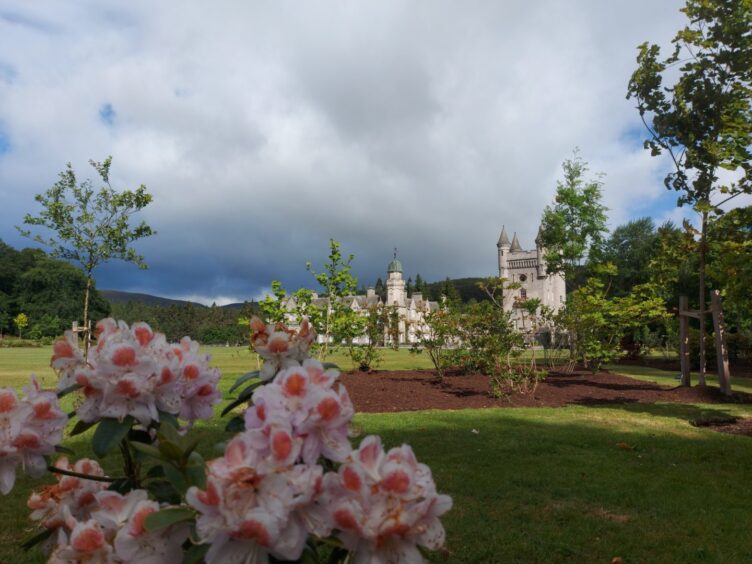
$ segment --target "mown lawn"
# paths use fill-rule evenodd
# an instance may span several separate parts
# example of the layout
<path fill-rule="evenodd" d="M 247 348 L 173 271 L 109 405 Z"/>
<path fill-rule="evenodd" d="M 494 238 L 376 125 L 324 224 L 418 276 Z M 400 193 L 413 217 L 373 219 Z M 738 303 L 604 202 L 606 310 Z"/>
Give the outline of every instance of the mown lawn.
<path fill-rule="evenodd" d="M 731 405 L 626 404 L 597 407 L 535 408 L 416 412 L 391 414 L 364 414 L 356 416 L 355 427 L 360 434 L 379 433 L 388 447 L 410 442 L 420 460 L 430 465 L 440 491 L 453 495 L 455 508 L 443 519 L 447 530 L 447 550 L 433 557 L 437 562 L 607 562 L 616 555 L 628 562 L 752 562 L 752 537 L 749 533 L 752 486 L 747 475 L 752 463 L 752 439 L 689 426 L 688 420 L 706 416 L 752 415 L 749 406 Z M 35 482 L 22 477 L 13 492 L 0 502 L 0 554 L 6 562 L 42 562 L 40 553 L 25 555 L 15 546 L 30 531 L 25 500 Z M 226 389 L 233 376 L 246 370 L 252 354 L 215 350 L 215 361 L 229 373 L 222 383 Z M 32 368 L 42 373 L 46 360 L 36 365 L 26 356 L 17 362 L 0 349 L 0 369 L 4 378 Z M 215 456 L 211 445 L 226 439 L 221 421 L 200 425 L 204 456 Z M 65 442 L 80 456 L 90 456 L 85 435 Z M 393 361 L 402 368 L 417 358 L 406 355 Z M 108 460 L 106 466 L 114 475 L 117 460 Z"/>

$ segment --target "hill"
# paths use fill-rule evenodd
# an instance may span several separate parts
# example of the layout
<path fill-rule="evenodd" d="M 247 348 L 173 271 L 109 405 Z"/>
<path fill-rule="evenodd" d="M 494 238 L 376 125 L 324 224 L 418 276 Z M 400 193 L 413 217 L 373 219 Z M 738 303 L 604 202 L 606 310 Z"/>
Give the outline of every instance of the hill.
<path fill-rule="evenodd" d="M 202 304 L 189 301 L 166 298 L 142 293 L 138 293 L 104 289 L 99 291 L 100 295 L 112 304 L 122 304 L 130 302 L 136 302 L 152 306 L 159 306 L 166 307 L 176 305 L 192 305 L 198 307 L 207 307 Z"/>

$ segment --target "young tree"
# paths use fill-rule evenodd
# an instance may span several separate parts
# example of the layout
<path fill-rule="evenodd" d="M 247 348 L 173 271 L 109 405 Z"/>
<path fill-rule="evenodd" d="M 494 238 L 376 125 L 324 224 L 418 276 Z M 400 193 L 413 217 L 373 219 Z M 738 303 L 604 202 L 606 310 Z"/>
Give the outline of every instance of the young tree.
<path fill-rule="evenodd" d="M 151 203 L 152 197 L 143 185 L 133 191 L 129 190 L 118 192 L 112 188 L 109 177 L 112 157 L 108 156 L 103 162 L 89 161 L 105 184 L 97 192 L 89 178 L 79 184 L 70 163 L 60 175 L 60 179 L 46 192 L 35 197 L 43 209 L 37 217 L 27 213 L 24 223 L 33 227 L 39 227 L 52 231 L 55 235 L 32 234 L 32 231 L 17 227 L 21 234 L 51 248 L 51 255 L 80 264 L 86 276 L 86 285 L 83 308 L 84 338 L 84 353 L 88 354 L 89 334 L 89 301 L 93 278 L 93 272 L 98 265 L 111 259 L 119 259 L 133 263 L 142 268 L 148 267 L 131 245 L 136 240 L 153 235 L 154 231 L 143 221 L 133 228 L 130 223 L 132 215 Z"/>
<path fill-rule="evenodd" d="M 330 251 L 327 262 L 321 272 L 313 270 L 311 262 L 307 263 L 307 267 L 322 288 L 329 301 L 328 306 L 321 316 L 320 331 L 324 341 L 320 351 L 320 358 L 325 358 L 329 351 L 330 342 L 339 343 L 344 339 L 349 339 L 357 315 L 343 299 L 348 295 L 352 295 L 357 287 L 357 280 L 351 273 L 351 263 L 355 256 L 351 254 L 345 259 L 340 249 L 340 242 L 330 238 Z"/>
<path fill-rule="evenodd" d="M 543 214 L 539 241 L 546 250 L 545 258 L 548 271 L 552 273 L 564 272 L 568 287 L 572 285 L 579 266 L 583 264 L 584 260 L 598 251 L 603 241 L 603 235 L 606 231 L 606 208 L 602 203 L 602 173 L 591 179 L 587 179 L 588 165 L 580 157 L 578 149 L 575 149 L 573 157 L 563 162 L 564 179 L 558 181 L 553 205 L 546 207 Z"/>
<path fill-rule="evenodd" d="M 21 338 L 23 330 L 28 326 L 29 321 L 28 317 L 25 313 L 21 312 L 13 320 L 13 322 L 16 327 L 18 332 L 19 338 Z"/>
<path fill-rule="evenodd" d="M 752 0 L 688 0 L 682 11 L 690 22 L 673 38 L 674 50 L 668 57 L 662 58 L 659 46 L 646 42 L 639 46 L 638 65 L 629 82 L 627 97 L 637 100 L 637 108 L 649 135 L 644 146 L 655 156 L 667 153 L 674 167 L 664 179 L 665 186 L 681 193 L 677 202 L 678 206 L 689 205 L 700 214 L 699 247 L 699 291 L 700 333 L 705 335 L 707 237 L 709 220 L 723 212 L 720 206 L 740 194 L 752 194 L 752 69 Z M 700 358 L 700 384 L 704 386 L 705 348 L 701 339 Z"/>
<path fill-rule="evenodd" d="M 284 322 L 287 311 L 285 307 L 285 303 L 287 299 L 287 293 L 282 286 L 281 282 L 277 280 L 273 280 L 271 284 L 271 294 L 267 294 L 259 303 L 262 315 L 266 323 Z"/>

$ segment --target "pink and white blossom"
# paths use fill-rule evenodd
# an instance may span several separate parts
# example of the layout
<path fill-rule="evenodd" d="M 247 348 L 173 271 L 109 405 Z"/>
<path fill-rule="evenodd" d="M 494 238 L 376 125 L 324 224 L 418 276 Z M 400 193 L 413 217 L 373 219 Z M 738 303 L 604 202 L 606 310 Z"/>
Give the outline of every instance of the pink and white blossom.
<path fill-rule="evenodd" d="M 330 510 L 331 524 L 347 549 L 355 553 L 355 562 L 381 564 L 408 562 L 425 562 L 417 546 L 433 549 L 441 547 L 444 541 L 444 530 L 438 518 L 451 508 L 451 497 L 437 494 L 430 470 L 426 465 L 418 463 L 410 447 L 406 444 L 384 453 L 379 437 L 369 436 L 364 439 L 360 446 L 336 472 L 328 473 L 324 478 L 324 492 L 322 496 Z"/>
<path fill-rule="evenodd" d="M 51 485 L 45 486 L 38 492 L 33 492 L 27 501 L 27 505 L 32 511 L 30 518 L 38 522 L 44 527 L 50 529 L 61 527 L 65 524 L 64 507 L 77 521 L 86 521 L 99 506 L 96 496 L 107 488 L 108 484 L 102 481 L 90 480 L 80 477 L 61 474 L 56 474 L 57 482 Z M 71 465 L 66 457 L 62 457 L 56 461 L 54 466 L 59 469 L 93 477 L 103 477 L 104 473 L 98 462 L 90 459 L 82 459 Z"/>
<path fill-rule="evenodd" d="M 135 323 L 130 327 L 122 321 L 104 319 L 97 324 L 97 344 L 90 350 L 88 363 L 83 363 L 75 339 L 68 335 L 55 345 L 56 354 L 53 358 L 53 364 L 60 372 L 60 390 L 76 383 L 81 386 L 84 400 L 77 408 L 77 415 L 82 421 L 93 422 L 103 418 L 122 419 L 129 415 L 145 426 L 159 419 L 159 411 L 169 413 L 189 422 L 199 419 L 209 419 L 213 414 L 213 407 L 221 398 L 217 385 L 220 376 L 219 371 L 208 366 L 210 356 L 198 354 L 198 344 L 187 337 L 179 343 L 169 344 L 163 334 L 156 333 L 145 323 Z"/>
<path fill-rule="evenodd" d="M 0 388 L 0 492 L 6 494 L 11 490 L 15 482 L 15 473 L 18 466 L 22 466 L 25 472 L 35 477 L 42 475 L 46 468 L 46 461 L 44 457 L 53 453 L 56 446 L 62 442 L 63 430 L 68 420 L 67 416 L 60 408 L 57 396 L 53 393 L 42 391 L 36 379 L 32 376 L 30 385 L 24 387 L 25 396 L 21 399 L 12 388 Z"/>

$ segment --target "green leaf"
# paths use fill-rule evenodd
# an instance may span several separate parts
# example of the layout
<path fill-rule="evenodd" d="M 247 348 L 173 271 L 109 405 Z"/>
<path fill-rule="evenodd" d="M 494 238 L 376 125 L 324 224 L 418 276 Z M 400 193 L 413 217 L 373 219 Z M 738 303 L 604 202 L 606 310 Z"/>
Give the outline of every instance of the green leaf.
<path fill-rule="evenodd" d="M 174 429 L 178 429 L 180 426 L 177 417 L 173 414 L 159 410 L 160 424 L 160 431 L 162 427 L 161 423 L 167 423 L 173 427 Z"/>
<path fill-rule="evenodd" d="M 132 417 L 128 416 L 121 421 L 109 418 L 102 419 L 99 423 L 92 439 L 92 448 L 95 454 L 100 458 L 102 458 L 120 443 L 126 436 L 133 422 Z"/>
<path fill-rule="evenodd" d="M 244 416 L 240 415 L 237 415 L 230 420 L 225 427 L 225 431 L 233 433 L 241 432 L 245 430 L 245 425 Z"/>
<path fill-rule="evenodd" d="M 79 420 L 75 425 L 71 431 L 70 436 L 72 437 L 80 434 L 86 431 L 98 423 L 96 421 L 92 422 L 86 422 Z"/>
<path fill-rule="evenodd" d="M 151 445 L 135 441 L 130 441 L 129 443 L 132 448 L 136 451 L 145 455 L 162 460 L 164 457 L 160 451 L 156 448 Z"/>
<path fill-rule="evenodd" d="M 335 369 L 339 370 L 339 366 L 335 363 L 329 362 L 324 362 L 322 365 L 325 371 L 326 370 L 331 369 Z"/>
<path fill-rule="evenodd" d="M 206 485 L 206 471 L 205 462 L 202 456 L 196 452 L 192 452 L 189 457 L 185 472 L 188 479 L 189 484 L 200 488 L 201 489 L 205 489 Z"/>
<path fill-rule="evenodd" d="M 204 562 L 204 558 L 210 547 L 210 545 L 206 544 L 200 545 L 193 545 L 185 551 L 182 564 L 200 564 Z"/>
<path fill-rule="evenodd" d="M 38 533 L 28 538 L 21 543 L 20 546 L 24 551 L 28 551 L 31 548 L 47 539 L 57 530 L 51 527 L 50 529 L 45 529 Z"/>
<path fill-rule="evenodd" d="M 178 523 L 193 520 L 196 514 L 190 509 L 182 507 L 169 507 L 150 514 L 144 519 L 144 527 L 147 531 L 152 532 L 172 525 Z"/>
<path fill-rule="evenodd" d="M 55 447 L 55 451 L 61 453 L 62 453 L 73 456 L 75 455 L 75 453 L 72 449 L 65 447 L 61 445 L 56 445 Z"/>
<path fill-rule="evenodd" d="M 183 450 L 175 443 L 171 441 L 166 439 L 161 439 L 158 446 L 159 451 L 163 457 L 169 460 L 178 461 L 183 457 Z"/>
<path fill-rule="evenodd" d="M 183 494 L 187 491 L 188 485 L 181 471 L 174 465 L 170 463 L 165 463 L 163 466 L 166 478 L 178 492 L 178 493 Z"/>
<path fill-rule="evenodd" d="M 179 504 L 181 500 L 180 494 L 176 490 L 170 482 L 163 480 L 155 481 L 148 484 L 146 488 L 153 497 L 160 503 Z"/>
<path fill-rule="evenodd" d="M 247 373 L 239 377 L 232 386 L 229 390 L 230 393 L 234 392 L 238 387 L 247 381 L 253 378 L 258 376 L 260 372 L 259 370 L 255 370 Z"/>
<path fill-rule="evenodd" d="M 79 384 L 74 384 L 72 385 L 67 387 L 57 392 L 57 398 L 61 398 L 83 387 Z"/>

